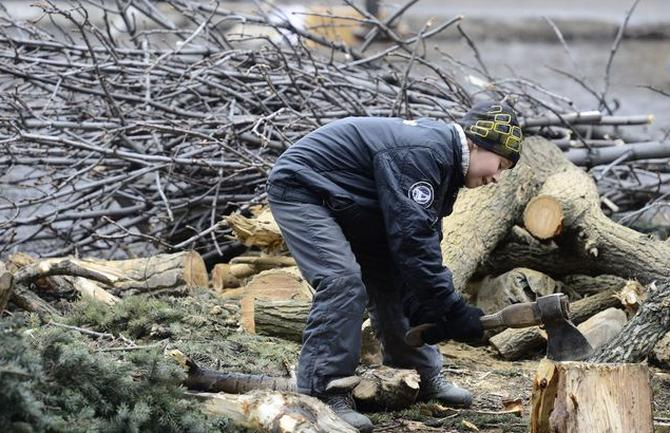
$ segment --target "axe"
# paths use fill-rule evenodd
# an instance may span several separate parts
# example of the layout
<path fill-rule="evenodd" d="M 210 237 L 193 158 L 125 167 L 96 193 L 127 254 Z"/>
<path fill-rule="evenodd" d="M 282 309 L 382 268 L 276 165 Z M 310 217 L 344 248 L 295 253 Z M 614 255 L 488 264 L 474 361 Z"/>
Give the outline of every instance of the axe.
<path fill-rule="evenodd" d="M 519 303 L 508 306 L 494 314 L 482 316 L 480 320 L 484 329 L 489 329 L 501 327 L 523 328 L 542 324 L 548 336 L 547 345 L 547 358 L 558 361 L 571 360 L 580 360 L 588 357 L 594 350 L 584 336 L 569 319 L 569 304 L 567 296 L 562 293 L 556 293 L 537 298 L 534 302 Z M 410 329 L 406 334 L 405 340 L 411 347 L 418 347 L 424 344 L 422 337 L 422 332 L 434 326 L 434 324 L 423 324 Z"/>

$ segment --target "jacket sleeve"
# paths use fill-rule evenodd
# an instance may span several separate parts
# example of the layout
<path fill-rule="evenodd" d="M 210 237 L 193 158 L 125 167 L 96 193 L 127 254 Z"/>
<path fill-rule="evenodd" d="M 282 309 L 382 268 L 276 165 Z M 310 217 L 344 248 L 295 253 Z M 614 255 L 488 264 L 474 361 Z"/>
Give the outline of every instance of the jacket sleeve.
<path fill-rule="evenodd" d="M 440 229 L 441 225 L 439 208 L 441 200 L 438 196 L 443 180 L 448 178 L 445 166 L 429 147 L 417 147 L 389 150 L 376 154 L 374 161 L 374 173 L 390 249 L 394 262 L 407 285 L 419 301 L 431 303 L 435 308 L 444 312 L 461 299 L 460 294 L 454 290 L 451 271 L 443 265 L 440 245 L 441 233 Z"/>

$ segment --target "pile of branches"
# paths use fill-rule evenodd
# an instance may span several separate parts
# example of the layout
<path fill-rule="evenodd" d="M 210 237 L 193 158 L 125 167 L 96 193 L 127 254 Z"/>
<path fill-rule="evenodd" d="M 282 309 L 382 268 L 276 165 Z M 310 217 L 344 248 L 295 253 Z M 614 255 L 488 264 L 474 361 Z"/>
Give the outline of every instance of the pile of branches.
<path fill-rule="evenodd" d="M 582 124 L 616 125 L 648 122 L 648 116 L 625 118 L 612 116 L 605 102 L 601 113 L 576 113 L 570 100 L 523 79 L 495 80 L 484 65 L 469 66 L 449 57 L 449 69 L 425 59 L 425 40 L 449 27 L 456 27 L 471 44 L 456 18 L 432 27 L 430 22 L 415 36 L 402 39 L 391 28 L 413 0 L 384 21 L 347 1 L 361 16 L 359 23 L 369 31 L 362 46 L 355 49 L 298 25 L 282 13 L 247 15 L 222 10 L 205 1 L 170 0 L 162 3 L 185 24 L 178 26 L 148 1 L 71 3 L 66 7 L 47 1 L 39 5 L 44 13 L 37 23 L 19 22 L 6 10 L 0 22 L 0 79 L 2 107 L 0 129 L 2 184 L 0 203 L 0 254 L 21 250 L 39 252 L 40 256 L 89 255 L 117 258 L 193 248 L 207 258 L 231 256 L 239 247 L 221 217 L 237 211 L 245 211 L 264 200 L 264 181 L 276 157 L 299 138 L 319 126 L 345 116 L 400 116 L 409 118 L 425 116 L 451 121 L 459 119 L 476 98 L 506 99 L 522 114 L 525 131 L 553 138 L 566 128 L 586 153 L 577 155 L 586 166 L 593 159 L 592 145 L 577 128 Z M 667 156 L 664 143 L 653 142 L 641 158 Z M 374 53 L 365 52 L 377 34 L 394 42 Z M 634 155 L 626 147 L 608 158 L 620 162 Z M 139 17 L 153 22 L 158 29 L 143 29 L 135 24 Z M 95 10 L 103 15 L 103 25 L 96 25 L 91 17 Z M 246 32 L 254 25 L 254 36 Z"/>

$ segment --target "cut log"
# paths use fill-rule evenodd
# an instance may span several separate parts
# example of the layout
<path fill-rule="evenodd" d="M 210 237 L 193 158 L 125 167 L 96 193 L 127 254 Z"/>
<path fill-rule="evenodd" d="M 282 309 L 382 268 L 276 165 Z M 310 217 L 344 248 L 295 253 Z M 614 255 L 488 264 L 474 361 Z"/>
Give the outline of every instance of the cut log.
<path fill-rule="evenodd" d="M 670 282 L 665 281 L 657 287 L 653 284 L 648 287 L 646 301 L 642 304 L 637 312 L 627 323 L 618 336 L 595 352 L 588 360 L 592 362 L 640 362 L 646 358 L 660 339 L 670 331 Z"/>
<path fill-rule="evenodd" d="M 369 411 L 384 410 L 398 410 L 407 408 L 415 402 L 419 391 L 419 374 L 414 370 L 398 369 L 382 366 L 366 370 L 361 376 L 361 381 L 353 390 L 353 396 L 356 402 L 357 407 L 363 410 Z"/>
<path fill-rule="evenodd" d="M 543 358 L 533 381 L 531 428 L 531 433 L 649 433 L 653 433 L 652 396 L 648 368 L 642 364 L 599 364 L 575 362 L 564 362 L 556 363 Z"/>
<path fill-rule="evenodd" d="M 539 327 L 522 328 L 517 329 L 509 328 L 490 338 L 489 342 L 504 359 L 509 360 L 517 360 L 537 351 L 546 344 L 546 337 Z M 574 323 L 578 324 L 586 320 L 597 312 L 602 311 L 608 308 L 620 306 L 620 302 L 615 296 L 618 291 L 614 288 L 583 299 L 579 300 L 571 304 L 571 319 Z"/>
<path fill-rule="evenodd" d="M 618 275 L 627 278 L 636 279 L 645 284 L 658 280 L 670 279 L 670 246 L 666 242 L 651 240 L 647 235 L 640 233 L 614 222 L 604 215 L 600 207 L 600 198 L 595 184 L 590 175 L 574 165 L 568 169 L 553 175 L 546 180 L 535 199 L 530 201 L 524 212 L 526 229 L 533 235 L 543 240 L 561 234 L 555 240 L 565 252 L 589 263 L 597 273 Z M 554 213 L 547 210 L 549 205 L 553 209 L 556 205 L 560 210 L 560 217 L 554 217 Z M 551 236 L 546 234 L 555 231 Z"/>
<path fill-rule="evenodd" d="M 186 295 L 194 288 L 208 288 L 208 277 L 204 261 L 198 252 L 191 250 L 172 254 L 163 254 L 146 258 L 117 261 L 91 260 L 83 260 L 94 266 L 98 265 L 107 269 L 113 269 L 119 274 L 125 279 L 116 283 L 109 289 L 113 294 L 124 296 L 143 293 L 156 295 L 161 294 Z"/>
<path fill-rule="evenodd" d="M 301 300 L 275 301 L 270 301 L 256 300 L 253 313 L 255 330 L 256 334 L 276 337 L 300 343 L 302 340 L 302 336 L 311 306 L 311 301 Z"/>
<path fill-rule="evenodd" d="M 466 283 L 474 273 L 478 265 L 483 262 L 500 241 L 504 238 L 519 218 L 528 201 L 532 198 L 548 176 L 570 165 L 559 148 L 550 142 L 538 137 L 529 137 L 524 142 L 521 161 L 515 169 L 505 174 L 497 184 L 481 188 L 460 191 L 452 214 L 443 219 L 443 240 L 441 245 L 444 263 L 452 271 L 455 288 L 460 291 L 464 289 Z"/>
<path fill-rule="evenodd" d="M 523 219 L 525 228 L 537 238 L 543 240 L 552 238 L 560 234 L 563 226 L 563 212 L 559 203 L 550 197 L 544 196 L 538 196 L 530 200 L 523 213 Z"/>
<path fill-rule="evenodd" d="M 115 277 L 102 273 L 90 272 L 82 262 L 75 259 L 58 259 L 40 260 L 23 253 L 18 253 L 10 257 L 12 266 L 19 278 L 24 284 L 28 282 L 34 283 L 41 290 L 55 290 L 76 291 L 82 295 L 110 305 L 118 303 L 120 299 L 108 292 L 100 281 L 110 284 L 115 282 Z M 68 273 L 72 275 L 83 275 L 89 278 L 63 275 Z"/>
<path fill-rule="evenodd" d="M 187 392 L 189 396 L 199 399 L 203 404 L 202 409 L 205 413 L 216 416 L 224 416 L 241 426 L 265 432 L 302 433 L 357 433 L 356 429 L 343 421 L 327 406 L 317 399 L 306 395 L 291 393 L 283 393 L 272 391 L 254 391 L 247 394 L 239 395 L 221 393 L 215 394 L 211 393 Z"/>
<path fill-rule="evenodd" d="M 214 266 L 211 273 L 212 288 L 218 292 L 222 292 L 227 289 L 237 288 L 244 284 L 245 280 L 249 277 L 257 273 L 256 267 L 250 264 L 239 263 L 241 264 L 219 263 Z"/>
<path fill-rule="evenodd" d="M 476 291 L 476 305 L 480 308 L 487 314 L 492 314 L 511 304 L 534 301 L 537 297 L 546 295 L 560 291 L 560 287 L 555 280 L 545 274 L 526 268 L 518 268 L 493 278 L 487 277 L 480 282 L 474 284 L 472 289 L 468 288 L 469 293 L 471 290 Z"/>
<path fill-rule="evenodd" d="M 159 255 L 146 258 L 117 261 L 113 261 L 90 259 L 56 258 L 35 261 L 32 265 L 23 266 L 15 274 L 15 279 L 21 282 L 38 280 L 46 277 L 59 276 L 82 277 L 102 283 L 101 287 L 114 295 L 124 296 L 138 293 L 165 294 L 188 294 L 193 287 L 208 287 L 208 279 L 204 262 L 201 256 L 196 251 L 187 251 L 179 253 Z M 73 288 L 91 294 L 95 291 L 92 287 L 79 285 L 77 281 L 71 281 Z M 26 262 L 24 257 L 21 262 Z"/>
<path fill-rule="evenodd" d="M 212 270 L 211 275 L 211 280 L 213 289 L 220 292 L 226 289 L 235 288 L 239 287 L 244 284 L 248 278 L 265 270 L 283 267 L 296 267 L 295 261 L 292 257 L 282 256 L 242 256 L 231 259 L 229 263 L 224 263 L 216 264 Z"/>
<path fill-rule="evenodd" d="M 273 328 L 277 327 L 277 334 L 270 334 L 278 337 L 300 342 L 298 334 L 302 335 L 313 293 L 311 286 L 304 280 L 297 267 L 287 267 L 264 271 L 256 275 L 242 288 L 224 291 L 221 296 L 240 298 L 241 309 L 240 322 L 243 329 L 248 333 L 267 332 L 273 332 Z M 282 301 L 274 306 L 266 305 L 260 307 L 261 311 L 257 317 L 256 304 L 263 301 Z M 295 310 L 290 304 L 296 300 Z"/>

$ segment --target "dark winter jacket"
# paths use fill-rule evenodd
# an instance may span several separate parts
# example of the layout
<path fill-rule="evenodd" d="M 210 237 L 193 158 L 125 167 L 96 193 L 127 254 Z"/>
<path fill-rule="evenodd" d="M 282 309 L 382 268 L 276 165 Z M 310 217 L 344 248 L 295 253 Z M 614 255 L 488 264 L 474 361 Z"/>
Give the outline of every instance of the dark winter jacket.
<path fill-rule="evenodd" d="M 395 265 L 407 284 L 420 300 L 435 302 L 434 307 L 444 311 L 461 298 L 453 287 L 451 272 L 443 265 L 440 246 L 441 234 L 441 218 L 450 214 L 458 191 L 464 182 L 461 138 L 455 125 L 429 119 L 407 120 L 397 118 L 351 117 L 332 122 L 310 133 L 291 146 L 277 161 L 269 177 L 268 192 L 270 198 L 318 203 L 323 202 L 336 212 L 356 206 L 381 212 L 388 245 Z"/>

